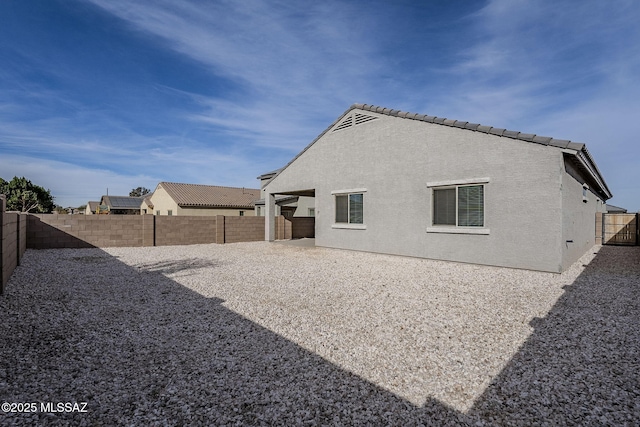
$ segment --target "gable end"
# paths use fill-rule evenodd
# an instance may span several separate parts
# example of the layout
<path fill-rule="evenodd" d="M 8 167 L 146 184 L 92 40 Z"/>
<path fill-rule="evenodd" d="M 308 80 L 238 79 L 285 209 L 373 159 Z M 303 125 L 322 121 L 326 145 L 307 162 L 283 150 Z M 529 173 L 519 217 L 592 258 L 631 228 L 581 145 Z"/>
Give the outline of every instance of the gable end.
<path fill-rule="evenodd" d="M 346 129 L 355 126 L 363 124 L 370 121 L 377 120 L 379 117 L 361 113 L 359 112 L 354 112 L 344 118 L 331 132 L 334 132 Z"/>

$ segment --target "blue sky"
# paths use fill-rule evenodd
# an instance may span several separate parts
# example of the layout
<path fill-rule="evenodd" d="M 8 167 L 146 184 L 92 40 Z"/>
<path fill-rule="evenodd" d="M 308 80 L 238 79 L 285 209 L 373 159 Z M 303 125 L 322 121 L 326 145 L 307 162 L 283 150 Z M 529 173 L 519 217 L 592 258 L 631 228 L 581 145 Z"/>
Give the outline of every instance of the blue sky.
<path fill-rule="evenodd" d="M 17 174 L 49 189 L 61 206 L 79 206 L 106 193 L 122 195 L 141 185 L 152 189 L 161 181 L 258 187 L 257 175 L 283 166 L 353 103 L 365 103 L 586 143 L 614 196 L 610 203 L 640 211 L 640 152 L 637 138 L 640 112 L 640 1 L 610 1 L 514 0 L 476 1 L 291 1 L 5 0 L 0 1 L 0 177 L 8 180 Z"/>

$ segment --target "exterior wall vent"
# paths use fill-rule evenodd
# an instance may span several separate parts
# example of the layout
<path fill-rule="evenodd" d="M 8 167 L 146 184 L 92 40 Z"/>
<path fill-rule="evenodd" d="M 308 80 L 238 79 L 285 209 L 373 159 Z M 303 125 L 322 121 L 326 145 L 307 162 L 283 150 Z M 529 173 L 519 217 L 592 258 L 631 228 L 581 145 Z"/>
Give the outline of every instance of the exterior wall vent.
<path fill-rule="evenodd" d="M 342 130 L 349 127 L 353 126 L 353 118 L 351 115 L 347 117 L 333 130 L 334 132 L 337 131 Z"/>
<path fill-rule="evenodd" d="M 338 131 L 378 119 L 378 117 L 370 115 L 360 113 L 356 112 L 348 116 L 334 128 L 332 132 Z"/>

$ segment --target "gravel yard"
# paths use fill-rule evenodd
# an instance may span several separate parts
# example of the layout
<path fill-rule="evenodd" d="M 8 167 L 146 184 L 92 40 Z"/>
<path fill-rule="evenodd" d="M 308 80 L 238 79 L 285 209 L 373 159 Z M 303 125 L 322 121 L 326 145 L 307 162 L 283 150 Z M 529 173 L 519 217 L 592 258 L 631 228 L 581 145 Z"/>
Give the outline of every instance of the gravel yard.
<path fill-rule="evenodd" d="M 439 425 L 640 425 L 640 247 L 596 247 L 562 275 L 356 252 L 255 242 L 234 244 L 133 248 L 29 250 L 8 284 L 6 294 L 0 298 L 0 401 L 37 405 L 35 413 L 0 412 L 1 425 Z M 87 403 L 86 413 L 43 411 L 43 406 L 60 402 Z"/>

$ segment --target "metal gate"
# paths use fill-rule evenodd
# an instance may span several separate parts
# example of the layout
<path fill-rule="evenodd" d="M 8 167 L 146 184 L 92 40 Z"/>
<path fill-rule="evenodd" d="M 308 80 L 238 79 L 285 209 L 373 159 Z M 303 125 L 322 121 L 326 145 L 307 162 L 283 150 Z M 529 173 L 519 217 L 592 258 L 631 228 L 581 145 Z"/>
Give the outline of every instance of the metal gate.
<path fill-rule="evenodd" d="M 610 245 L 639 245 L 640 236 L 638 226 L 638 214 L 636 213 L 631 214 L 617 213 L 608 213 L 603 214 L 602 223 L 602 243 Z"/>

